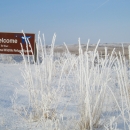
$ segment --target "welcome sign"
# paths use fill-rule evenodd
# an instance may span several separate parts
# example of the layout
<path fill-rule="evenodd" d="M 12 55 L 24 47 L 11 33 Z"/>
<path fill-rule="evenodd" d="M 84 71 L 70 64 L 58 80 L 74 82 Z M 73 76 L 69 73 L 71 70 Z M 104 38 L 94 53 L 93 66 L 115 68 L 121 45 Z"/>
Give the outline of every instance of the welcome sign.
<path fill-rule="evenodd" d="M 23 34 L 24 33 L 12 33 L 0 32 L 0 54 L 21 54 L 19 53 L 23 50 L 22 49 L 20 44 L 22 44 L 24 53 L 25 55 L 27 54 L 27 50 L 26 43 L 27 41 L 27 46 L 28 44 L 29 45 L 28 41 L 30 42 L 32 49 L 33 53 L 34 55 L 35 45 L 35 34 L 29 33 L 25 33 L 25 38 Z M 28 46 L 28 49 L 29 55 L 32 55 L 31 50 L 31 48 Z"/>

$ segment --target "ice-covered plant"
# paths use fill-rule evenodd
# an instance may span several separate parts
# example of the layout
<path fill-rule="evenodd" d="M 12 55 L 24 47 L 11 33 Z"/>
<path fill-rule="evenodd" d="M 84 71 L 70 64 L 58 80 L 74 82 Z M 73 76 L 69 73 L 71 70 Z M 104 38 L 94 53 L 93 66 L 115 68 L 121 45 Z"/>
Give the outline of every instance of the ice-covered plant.
<path fill-rule="evenodd" d="M 22 51 L 21 54 L 23 56 L 24 66 L 21 72 L 24 80 L 24 84 L 19 84 L 23 87 L 21 89 L 17 88 L 12 98 L 13 108 L 18 115 L 31 124 L 38 128 L 38 125 L 41 129 L 52 130 L 57 130 L 61 129 L 70 130 L 91 130 L 95 129 L 100 126 L 100 122 L 102 117 L 105 106 L 106 101 L 108 97 L 112 96 L 111 100 L 114 100 L 112 102 L 106 105 L 110 105 L 114 102 L 116 106 L 116 110 L 119 111 L 119 115 L 108 119 L 110 122 L 103 126 L 105 129 L 109 129 L 114 130 L 118 128 L 118 118 L 122 118 L 124 122 L 124 129 L 129 128 L 130 119 L 130 115 L 129 111 L 130 107 L 129 82 L 129 78 L 128 67 L 126 63 L 125 57 L 120 54 L 118 57 L 114 50 L 109 55 L 106 47 L 104 56 L 101 56 L 97 50 L 99 42 L 98 42 L 96 47 L 94 51 L 89 51 L 88 42 L 85 53 L 83 52 L 79 38 L 79 55 L 77 56 L 71 54 L 66 44 L 64 43 L 66 49 L 64 53 L 60 54 L 54 54 L 54 46 L 56 35 L 54 34 L 50 48 L 46 47 L 44 34 L 41 39 L 40 33 L 39 32 L 37 43 L 36 45 L 37 49 L 37 61 L 35 62 L 33 54 L 31 58 L 28 54 L 26 57 Z M 28 40 L 26 46 L 27 50 L 32 49 Z M 24 101 L 20 100 L 24 97 Z M 119 98 L 117 95 L 118 92 Z M 18 97 L 22 96 L 22 98 Z M 22 93 L 19 92 L 22 91 Z"/>
<path fill-rule="evenodd" d="M 117 127 L 117 123 L 114 121 L 116 120 L 115 117 L 113 117 L 108 121 L 110 122 L 105 125 L 104 126 L 105 130 L 118 130 Z"/>
<path fill-rule="evenodd" d="M 111 88 L 109 88 L 111 93 L 113 96 L 118 109 L 120 112 L 119 118 L 120 116 L 120 118 L 123 122 L 123 129 L 130 129 L 129 122 L 130 124 L 130 110 L 129 112 L 130 108 L 130 88 L 129 84 L 130 86 L 129 75 L 129 67 L 127 63 L 127 60 L 124 55 L 119 52 L 119 58 L 118 56 L 117 61 L 114 67 L 117 80 L 115 83 L 117 84 L 117 87 L 119 91 L 118 92 L 117 90 L 115 95 L 113 91 Z M 116 94 L 118 94 L 120 97 L 120 101 L 119 98 Z"/>
<path fill-rule="evenodd" d="M 76 64 L 77 70 L 77 75 L 79 91 L 78 100 L 79 98 L 79 110 L 80 116 L 79 129 L 83 130 L 88 129 L 92 130 L 94 127 L 98 127 L 99 125 L 100 120 L 104 104 L 105 97 L 107 92 L 107 88 L 111 79 L 111 77 L 112 67 L 116 59 L 116 58 L 113 57 L 114 50 L 113 52 L 110 56 L 107 53 L 107 49 L 105 49 L 105 59 L 101 58 L 97 50 L 97 49 L 99 42 L 98 43 L 94 51 L 88 52 L 88 51 L 83 54 L 80 43 L 80 39 L 79 42 L 79 59 L 77 65 Z"/>
<path fill-rule="evenodd" d="M 56 81 L 56 75 L 61 75 L 62 71 L 57 71 L 57 74 L 54 70 L 58 68 L 62 70 L 62 65 L 60 64 L 55 64 L 58 62 L 54 60 L 54 54 L 53 54 L 55 39 L 56 39 L 56 35 L 54 33 L 50 50 L 47 50 L 50 52 L 46 52 L 45 40 L 43 35 L 43 41 L 41 38 L 39 33 L 38 37 L 38 41 L 36 45 L 37 49 L 37 61 L 35 62 L 34 58 L 34 54 L 32 57 L 33 61 L 33 65 L 31 62 L 31 59 L 29 55 L 29 53 L 26 57 L 22 51 L 21 54 L 23 56 L 24 64 L 24 70 L 22 70 L 22 75 L 24 79 L 24 83 L 22 86 L 24 93 L 25 93 L 24 98 L 26 98 L 27 102 L 28 103 L 20 105 L 19 102 L 21 102 L 17 99 L 19 99 L 18 91 L 19 91 L 17 88 L 12 99 L 13 107 L 13 108 L 18 115 L 19 115 L 25 120 L 29 122 L 37 122 L 38 124 L 42 124 L 45 128 L 48 123 L 52 124 L 51 125 L 53 129 L 57 130 L 59 126 L 55 124 L 58 124 L 57 112 L 56 110 L 58 106 L 58 103 L 62 95 L 62 91 L 65 89 L 60 88 L 60 82 L 61 80 Z M 29 42 L 30 41 L 26 41 L 26 45 L 27 53 L 30 48 L 32 50 L 31 46 Z M 40 55 L 42 59 L 42 63 L 40 63 L 39 59 L 39 55 Z M 41 50 L 41 54 L 39 54 L 39 50 Z M 43 44 L 44 41 L 44 46 Z"/>

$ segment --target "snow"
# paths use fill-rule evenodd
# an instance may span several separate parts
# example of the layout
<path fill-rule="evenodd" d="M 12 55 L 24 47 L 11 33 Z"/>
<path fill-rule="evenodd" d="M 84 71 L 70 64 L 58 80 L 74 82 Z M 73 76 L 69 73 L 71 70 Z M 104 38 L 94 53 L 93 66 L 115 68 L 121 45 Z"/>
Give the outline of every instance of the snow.
<path fill-rule="evenodd" d="M 87 55 L 83 57 L 74 56 L 69 54 L 65 54 L 64 56 L 59 58 L 55 58 L 57 62 L 53 61 L 52 54 L 43 60 L 46 60 L 37 65 L 27 63 L 27 68 L 25 65 L 21 57 L 22 56 L 7 56 L 1 55 L 0 64 L 0 130 L 8 129 L 9 130 L 14 130 L 16 129 L 21 130 L 32 129 L 42 130 L 43 128 L 47 130 L 61 130 L 65 128 L 67 130 L 79 130 L 82 126 L 84 122 L 77 123 L 82 120 L 81 115 L 86 114 L 85 121 L 90 117 L 92 118 L 92 114 L 96 107 L 98 108 L 95 104 L 99 105 L 99 109 L 103 110 L 102 111 L 100 116 L 100 110 L 97 109 L 97 117 L 99 113 L 100 119 L 98 127 L 93 127 L 93 129 L 98 130 L 106 130 L 129 129 L 130 119 L 129 108 L 128 97 L 123 94 L 128 94 L 126 88 L 121 88 L 124 84 L 130 82 L 126 80 L 128 79 L 127 74 L 124 72 L 126 67 L 116 68 L 118 70 L 108 68 L 106 64 L 110 64 L 107 59 L 101 62 L 101 65 L 104 70 L 101 70 L 101 73 L 98 72 L 100 67 L 96 68 L 93 64 L 93 68 L 89 70 L 89 63 L 87 60 Z M 39 119 L 30 120 L 31 116 L 31 109 L 33 109 L 29 103 L 28 88 L 25 87 L 29 83 L 28 79 L 30 78 L 29 67 L 30 67 L 31 72 L 34 82 L 30 88 L 41 95 L 37 97 L 36 103 L 37 102 L 39 106 L 35 106 L 39 111 L 42 117 L 39 121 Z M 53 119 L 45 119 L 41 112 L 40 105 L 45 109 L 45 105 L 50 108 L 46 108 L 50 115 L 55 114 Z M 50 92 L 44 88 L 48 93 L 41 93 L 42 91 L 40 87 L 40 73 L 43 78 L 42 80 L 43 86 L 46 85 L 50 86 Z M 14 99 L 16 102 L 16 104 L 19 109 L 16 110 L 13 103 Z M 90 74 L 89 77 L 90 82 L 86 81 L 87 73 Z M 23 112 L 23 108 L 27 108 L 28 106 L 28 111 L 27 111 Z M 103 104 L 97 103 L 99 98 Z M 116 76 L 116 70 L 121 76 Z M 110 78 L 111 78 L 111 82 L 107 83 Z M 17 113 L 21 113 L 22 117 Z M 97 118 L 95 115 L 93 120 Z M 105 87 L 101 88 L 102 84 Z M 55 108 L 54 113 L 52 108 Z M 29 114 L 24 115 L 27 112 Z M 44 101 L 44 103 L 39 101 Z M 81 59 L 84 58 L 84 61 Z"/>
<path fill-rule="evenodd" d="M 10 128 L 12 127 L 13 123 L 14 116 L 16 118 L 14 113 L 12 109 L 11 96 L 13 96 L 14 91 L 16 86 L 18 85 L 16 80 L 19 80 L 20 83 L 21 79 L 21 75 L 19 69 L 20 65 L 16 64 L 10 64 L 0 63 L 0 113 L 1 129 L 5 129 L 6 126 Z"/>

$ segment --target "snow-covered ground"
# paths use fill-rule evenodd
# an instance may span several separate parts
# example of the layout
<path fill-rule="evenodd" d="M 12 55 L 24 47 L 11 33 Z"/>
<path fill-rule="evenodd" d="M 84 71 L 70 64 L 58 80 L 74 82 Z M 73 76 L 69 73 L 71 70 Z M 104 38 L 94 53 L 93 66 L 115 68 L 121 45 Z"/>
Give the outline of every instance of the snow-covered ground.
<path fill-rule="evenodd" d="M 0 63 L 0 124 L 1 122 L 0 128 L 1 130 L 6 128 L 11 129 L 16 129 L 15 125 L 18 125 L 15 123 L 17 123 L 19 119 L 18 118 L 15 114 L 12 108 L 11 97 L 12 97 L 15 90 L 15 88 L 19 86 L 18 82 L 23 82 L 23 81 L 20 70 L 18 69 L 24 65 L 17 64 L 7 63 Z"/>
<path fill-rule="evenodd" d="M 129 77 L 129 67 L 127 62 L 123 58 L 114 57 L 110 54 L 108 55 L 105 49 L 105 58 L 100 57 L 97 51 L 88 52 L 83 54 L 81 48 L 79 48 L 79 56 L 71 55 L 68 51 L 62 55 L 53 55 L 53 47 L 47 55 L 44 50 L 44 52 L 42 55 L 42 62 L 38 62 L 35 64 L 26 60 L 23 60 L 21 56 L 13 56 L 1 55 L 0 62 L 0 130 L 24 130 L 28 129 L 47 130 L 84 130 L 88 129 L 93 130 L 116 130 L 121 129 L 130 130 L 130 100 Z"/>

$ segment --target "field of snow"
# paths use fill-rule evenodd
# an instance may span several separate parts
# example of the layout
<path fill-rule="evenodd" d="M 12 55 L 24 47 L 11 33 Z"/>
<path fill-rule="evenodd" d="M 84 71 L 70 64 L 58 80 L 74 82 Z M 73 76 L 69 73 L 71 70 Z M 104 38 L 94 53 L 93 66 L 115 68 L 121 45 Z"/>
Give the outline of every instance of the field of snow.
<path fill-rule="evenodd" d="M 119 57 L 114 55 L 115 54 L 114 49 L 111 54 L 108 54 L 107 49 L 104 50 L 105 54 L 103 58 L 99 54 L 97 50 L 98 44 L 94 51 L 88 51 L 86 48 L 86 53 L 83 53 L 81 47 L 79 39 L 79 54 L 77 57 L 69 52 L 66 45 L 66 52 L 62 54 L 54 54 L 54 45 L 56 36 L 54 35 L 51 46 L 50 50 L 42 49 L 39 55 L 37 56 L 41 59 L 34 63 L 31 61 L 34 59 L 27 56 L 17 56 L 1 55 L 0 60 L 0 130 L 69 130 L 130 130 L 130 108 L 129 65 L 127 59 L 119 53 Z M 41 48 L 41 41 L 39 36 L 38 44 L 37 48 Z"/>

